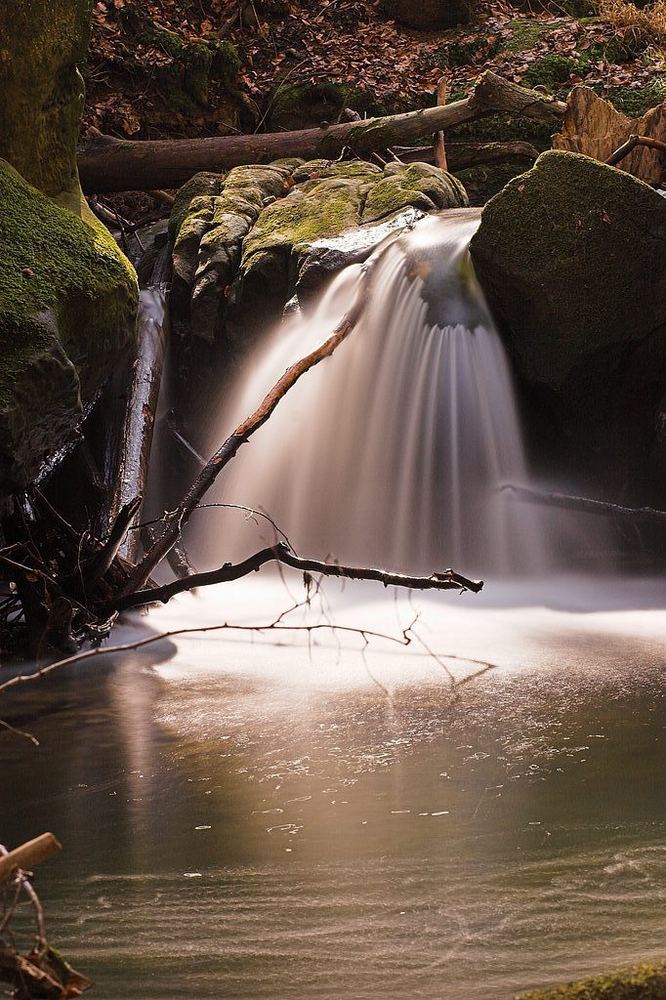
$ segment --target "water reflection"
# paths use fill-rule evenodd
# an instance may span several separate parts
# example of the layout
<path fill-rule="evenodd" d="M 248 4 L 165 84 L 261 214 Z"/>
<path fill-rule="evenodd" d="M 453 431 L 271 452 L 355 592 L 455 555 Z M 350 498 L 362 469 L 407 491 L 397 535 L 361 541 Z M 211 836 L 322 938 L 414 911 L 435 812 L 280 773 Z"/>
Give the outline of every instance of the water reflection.
<path fill-rule="evenodd" d="M 522 609 L 474 609 L 426 601 L 419 627 L 434 647 L 464 656 L 495 659 L 499 668 L 454 691 L 443 669 L 416 649 L 375 648 L 362 656 L 352 639 L 321 639 L 315 649 L 219 636 L 176 641 L 177 655 L 168 646 L 59 680 L 47 692 L 53 710 L 34 723 L 30 701 L 47 695 L 24 693 L 16 712 L 42 742 L 39 750 L 3 737 L 2 837 L 12 843 L 51 827 L 67 848 L 39 875 L 56 939 L 99 984 L 95 995 L 103 998 L 250 997 L 440 997 L 446 991 L 460 1000 L 499 1000 L 522 988 L 663 952 L 666 877 L 664 620 L 655 611 L 581 616 Z M 224 593 L 224 616 L 219 597 L 159 613 L 155 623 L 218 620 L 233 612 Z M 348 602 L 335 616 L 368 621 L 379 605 Z M 247 618 L 263 615 L 268 598 L 257 588 L 250 616 L 247 591 L 238 598 Z M 410 608 L 384 601 L 385 626 L 402 622 Z M 458 678 L 474 670 L 468 663 L 449 661 Z"/>

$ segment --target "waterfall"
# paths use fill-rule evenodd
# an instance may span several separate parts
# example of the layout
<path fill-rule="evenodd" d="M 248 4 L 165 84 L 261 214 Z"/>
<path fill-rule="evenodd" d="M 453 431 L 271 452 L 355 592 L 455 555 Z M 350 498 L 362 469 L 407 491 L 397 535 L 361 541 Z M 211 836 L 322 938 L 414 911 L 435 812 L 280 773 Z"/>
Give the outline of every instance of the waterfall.
<path fill-rule="evenodd" d="M 501 485 L 530 483 L 510 367 L 501 341 L 473 270 L 467 246 L 479 223 L 479 212 L 465 209 L 429 218 L 377 250 L 365 309 L 356 328 L 331 357 L 309 372 L 279 405 L 273 416 L 236 458 L 218 486 L 215 500 L 269 511 L 299 553 L 423 573 L 452 566 L 461 572 L 489 575 L 538 575 L 548 563 L 542 510 L 514 502 Z M 258 348 L 230 395 L 210 443 L 221 440 L 238 418 L 250 412 L 284 367 L 316 347 L 340 321 L 364 278 L 362 265 L 352 265 L 335 278 L 311 313 L 295 315 Z M 266 522 L 227 511 L 222 518 L 218 552 L 211 552 L 210 521 L 206 521 L 206 558 L 239 559 L 260 542 L 275 537 Z"/>

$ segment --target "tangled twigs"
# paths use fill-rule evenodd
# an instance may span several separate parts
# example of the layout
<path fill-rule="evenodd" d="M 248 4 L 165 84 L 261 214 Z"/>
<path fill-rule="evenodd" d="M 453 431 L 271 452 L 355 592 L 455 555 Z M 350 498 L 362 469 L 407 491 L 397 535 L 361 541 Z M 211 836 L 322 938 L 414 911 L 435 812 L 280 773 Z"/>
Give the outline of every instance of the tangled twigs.
<path fill-rule="evenodd" d="M 89 979 L 76 971 L 48 944 L 43 907 L 25 869 L 44 861 L 61 848 L 53 834 L 44 834 L 10 852 L 0 844 L 0 981 L 7 983 L 13 988 L 12 996 L 17 1000 L 71 1000 L 82 995 L 92 984 Z M 11 926 L 24 896 L 33 909 L 35 924 L 35 941 L 24 954 L 19 949 Z"/>

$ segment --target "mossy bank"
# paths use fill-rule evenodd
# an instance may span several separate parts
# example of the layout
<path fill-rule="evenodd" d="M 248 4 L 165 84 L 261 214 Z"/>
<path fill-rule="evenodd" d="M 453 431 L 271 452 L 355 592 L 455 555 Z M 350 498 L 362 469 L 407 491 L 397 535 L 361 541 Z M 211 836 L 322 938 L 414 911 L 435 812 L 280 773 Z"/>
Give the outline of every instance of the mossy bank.
<path fill-rule="evenodd" d="M 104 382 L 118 356 L 134 335 L 138 295 L 135 273 L 105 229 L 86 212 L 86 222 L 28 185 L 10 165 L 0 160 L 0 461 L 0 491 L 3 495 L 23 487 L 36 472 L 43 458 L 65 443 L 74 432 L 84 407 Z"/>

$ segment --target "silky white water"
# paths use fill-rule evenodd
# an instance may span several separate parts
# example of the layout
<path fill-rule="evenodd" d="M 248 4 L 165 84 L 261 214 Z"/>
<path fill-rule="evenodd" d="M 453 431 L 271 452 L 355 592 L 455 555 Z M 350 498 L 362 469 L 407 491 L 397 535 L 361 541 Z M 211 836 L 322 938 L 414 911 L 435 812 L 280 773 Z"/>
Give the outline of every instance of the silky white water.
<path fill-rule="evenodd" d="M 225 473 L 215 499 L 269 511 L 299 553 L 357 563 L 378 564 L 404 571 L 428 572 L 452 566 L 462 572 L 497 576 L 541 573 L 548 558 L 542 512 L 515 501 L 500 487 L 529 481 L 511 373 L 504 349 L 473 271 L 467 247 L 480 219 L 476 211 L 452 212 L 420 222 L 413 230 L 376 251 L 372 269 L 351 265 L 334 280 L 312 313 L 299 314 L 274 333 L 272 343 L 263 342 L 238 383 L 210 442 L 218 441 L 255 406 L 287 365 L 317 347 L 337 326 L 361 288 L 367 299 L 359 324 L 331 357 L 306 374 Z M 232 560 L 248 553 L 259 538 L 272 537 L 265 524 L 241 523 L 237 514 L 223 518 L 217 556 Z M 206 554 L 210 554 L 210 520 L 205 520 Z"/>

